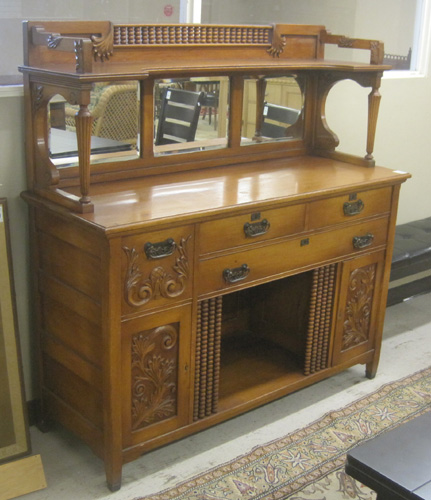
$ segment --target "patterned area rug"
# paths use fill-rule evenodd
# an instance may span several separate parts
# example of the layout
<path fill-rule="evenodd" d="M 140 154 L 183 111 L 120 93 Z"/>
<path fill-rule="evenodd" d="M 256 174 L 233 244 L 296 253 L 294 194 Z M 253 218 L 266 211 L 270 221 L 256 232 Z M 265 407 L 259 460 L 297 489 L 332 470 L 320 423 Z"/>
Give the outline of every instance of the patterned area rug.
<path fill-rule="evenodd" d="M 376 391 L 340 410 L 330 412 L 304 429 L 296 431 L 282 438 L 256 448 L 247 454 L 158 494 L 144 497 L 138 500 L 285 500 L 343 500 L 350 499 L 367 500 L 375 498 L 375 493 L 358 483 L 344 473 L 345 454 L 358 444 L 399 425 L 431 409 L 431 367 L 398 381 L 385 385 Z"/>

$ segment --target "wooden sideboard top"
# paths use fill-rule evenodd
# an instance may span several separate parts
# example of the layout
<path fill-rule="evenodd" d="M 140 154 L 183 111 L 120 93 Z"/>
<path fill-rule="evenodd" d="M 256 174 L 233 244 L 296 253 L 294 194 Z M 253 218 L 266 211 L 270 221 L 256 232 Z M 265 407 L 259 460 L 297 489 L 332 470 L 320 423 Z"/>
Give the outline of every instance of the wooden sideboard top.
<path fill-rule="evenodd" d="M 301 157 L 247 163 L 233 167 L 226 166 L 198 171 L 177 173 L 109 183 L 94 184 L 91 188 L 91 195 L 95 208 L 94 213 L 72 215 L 80 219 L 84 219 L 109 233 L 126 230 L 132 225 L 134 229 L 146 226 L 190 222 L 197 219 L 207 220 L 217 216 L 243 212 L 248 210 L 267 209 L 281 204 L 292 203 L 327 197 L 341 192 L 358 191 L 402 183 L 411 176 L 407 173 L 394 171 L 383 167 L 366 168 L 327 158 L 305 156 Z M 74 194 L 78 192 L 77 188 L 67 190 Z"/>

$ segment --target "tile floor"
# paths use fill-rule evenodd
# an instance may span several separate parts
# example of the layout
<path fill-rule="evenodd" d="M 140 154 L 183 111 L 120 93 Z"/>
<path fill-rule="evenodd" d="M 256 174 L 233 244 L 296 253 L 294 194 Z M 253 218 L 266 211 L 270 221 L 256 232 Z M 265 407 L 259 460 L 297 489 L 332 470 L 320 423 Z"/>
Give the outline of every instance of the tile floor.
<path fill-rule="evenodd" d="M 138 497 L 161 491 L 198 473 L 230 460 L 249 451 L 254 447 L 285 435 L 317 419 L 330 410 L 340 408 L 391 381 L 401 378 L 431 365 L 431 294 L 426 294 L 387 309 L 381 360 L 376 378 L 370 381 L 364 377 L 364 366 L 357 366 L 326 380 L 220 425 L 150 453 L 123 467 L 123 486 L 119 492 L 110 493 L 106 486 L 103 464 L 88 448 L 66 431 L 59 428 L 44 435 L 32 426 L 31 433 L 33 454 L 41 454 L 48 485 L 46 489 L 26 495 L 25 500 L 84 500 L 103 499 L 118 500 L 123 499 L 132 500 Z"/>

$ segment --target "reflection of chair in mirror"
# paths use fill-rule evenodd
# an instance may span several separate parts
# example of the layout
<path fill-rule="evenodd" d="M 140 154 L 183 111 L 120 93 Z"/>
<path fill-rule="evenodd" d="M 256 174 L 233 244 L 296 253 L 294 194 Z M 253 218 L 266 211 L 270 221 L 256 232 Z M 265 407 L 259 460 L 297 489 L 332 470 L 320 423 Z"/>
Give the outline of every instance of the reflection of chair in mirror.
<path fill-rule="evenodd" d="M 129 143 L 136 147 L 138 131 L 138 118 L 139 108 L 137 96 L 137 84 L 130 83 L 106 86 L 102 86 L 99 98 L 92 108 L 90 108 L 93 119 L 92 135 L 99 137 L 112 139 L 118 141 Z M 75 115 L 78 109 L 74 106 L 67 106 L 65 111 L 66 113 L 66 125 L 68 129 L 75 128 Z"/>
<path fill-rule="evenodd" d="M 158 145 L 194 141 L 200 113 L 203 96 L 203 92 L 195 92 L 169 88 L 163 90 L 162 102 L 158 122 L 155 144 Z"/>
<path fill-rule="evenodd" d="M 279 138 L 286 137 L 288 128 L 296 123 L 300 115 L 300 110 L 264 102 L 263 117 L 260 135 L 264 137 L 275 138 Z"/>
<path fill-rule="evenodd" d="M 204 95 L 202 105 L 202 119 L 205 119 L 208 113 L 208 123 L 211 124 L 213 114 L 214 116 L 214 127 L 216 130 L 217 124 L 217 115 L 219 104 L 219 83 L 210 83 L 202 86 L 202 90 L 204 91 Z"/>

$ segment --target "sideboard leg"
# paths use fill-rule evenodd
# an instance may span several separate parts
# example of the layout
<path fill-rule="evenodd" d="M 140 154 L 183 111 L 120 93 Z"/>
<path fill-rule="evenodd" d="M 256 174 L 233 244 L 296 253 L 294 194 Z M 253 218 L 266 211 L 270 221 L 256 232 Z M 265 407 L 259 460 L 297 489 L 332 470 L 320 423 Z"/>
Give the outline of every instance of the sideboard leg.
<path fill-rule="evenodd" d="M 113 464 L 105 464 L 105 471 L 106 475 L 107 485 L 110 491 L 113 492 L 120 490 L 121 486 L 122 478 L 122 466 L 117 466 Z"/>
<path fill-rule="evenodd" d="M 368 379 L 372 379 L 376 376 L 378 364 L 378 360 L 374 360 L 366 364 L 366 376 Z"/>

